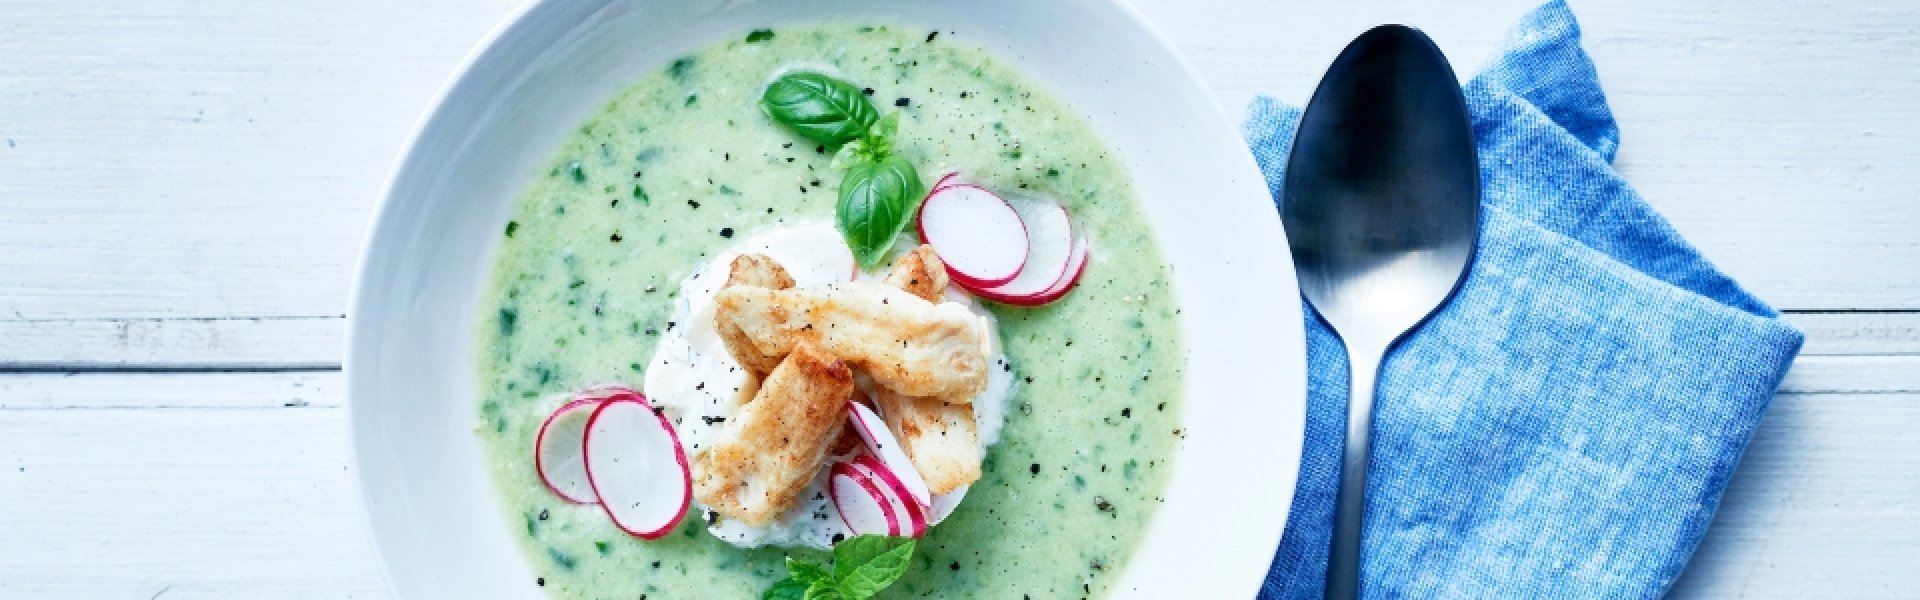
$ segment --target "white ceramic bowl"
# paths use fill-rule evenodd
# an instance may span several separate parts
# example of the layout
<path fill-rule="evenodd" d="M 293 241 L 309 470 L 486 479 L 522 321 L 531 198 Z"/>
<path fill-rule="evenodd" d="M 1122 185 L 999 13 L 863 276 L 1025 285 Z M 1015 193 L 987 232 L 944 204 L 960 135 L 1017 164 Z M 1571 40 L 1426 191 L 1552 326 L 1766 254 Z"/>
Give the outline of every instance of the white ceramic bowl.
<path fill-rule="evenodd" d="M 394 593 L 410 599 L 536 596 L 533 573 L 516 548 L 472 430 L 476 408 L 474 349 L 478 303 L 510 205 L 566 136 L 619 89 L 682 53 L 756 27 L 822 19 L 894 22 L 941 29 L 1011 60 L 1083 114 L 1123 159 L 1173 270 L 1188 356 L 1183 440 L 1165 499 L 1115 589 L 1120 597 L 1251 598 L 1282 531 L 1293 490 L 1303 434 L 1305 378 L 1302 321 L 1286 242 L 1261 176 L 1231 123 L 1183 60 L 1131 10 L 1110 0 L 986 1 L 825 0 L 567 1 L 535 2 L 498 31 L 446 90 L 396 169 L 363 257 L 351 312 L 347 362 L 354 441 L 370 520 Z"/>

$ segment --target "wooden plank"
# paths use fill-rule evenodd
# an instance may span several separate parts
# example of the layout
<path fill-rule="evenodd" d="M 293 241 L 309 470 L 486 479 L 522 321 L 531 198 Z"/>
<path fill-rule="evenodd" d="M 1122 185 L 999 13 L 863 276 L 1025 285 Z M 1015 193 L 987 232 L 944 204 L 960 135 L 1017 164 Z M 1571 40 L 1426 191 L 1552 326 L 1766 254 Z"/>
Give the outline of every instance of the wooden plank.
<path fill-rule="evenodd" d="M 1920 393 L 1920 355 L 1877 356 L 1803 356 L 1796 360 L 1779 389 L 1782 394 L 1824 393 L 1829 394 L 1901 394 Z"/>
<path fill-rule="evenodd" d="M 1920 421 L 1920 395 L 1862 395 L 1782 394 L 1770 407 L 1723 499 L 1714 524 L 1671 596 L 1677 598 L 1913 598 L 1916 574 L 1920 574 L 1920 553 L 1913 552 L 1914 537 L 1920 534 L 1920 436 L 1913 435 L 1913 424 Z"/>
<path fill-rule="evenodd" d="M 379 597 L 385 593 L 361 510 L 347 439 L 345 410 L 339 407 L 338 375 L 281 374 L 263 375 L 200 374 L 196 375 L 0 375 L 0 433 L 0 580 L 0 598 L 138 598 L 161 597 L 279 598 Z"/>
<path fill-rule="evenodd" d="M 345 401 L 345 378 L 340 372 L 311 372 L 197 373 L 0 373 L 0 410 L 25 411 L 157 410 L 168 409 L 241 410 L 296 408 L 342 408 Z"/>
<path fill-rule="evenodd" d="M 338 369 L 342 361 L 345 317 L 276 317 L 270 318 L 0 320 L 0 370 L 209 369 Z"/>
<path fill-rule="evenodd" d="M 404 140 L 456 66 L 519 0 L 312 4 L 211 0 L 144 2 L 12 0 L 0 4 L 0 123 L 0 292 L 0 315 L 18 318 L 81 318 L 187 316 L 315 316 L 340 314 L 372 208 Z"/>
<path fill-rule="evenodd" d="M 515 1 L 278 6 L 233 0 L 128 3 L 31 0 L 1 4 L 0 85 L 0 196 L 8 199 L 0 223 L 0 314 L 18 318 L 125 318 L 187 316 L 321 316 L 341 313 L 351 268 L 374 198 L 403 139 L 442 80 Z M 1594 0 L 1577 4 L 1626 134 L 1621 167 L 1689 237 L 1764 297 L 1790 308 L 1920 308 L 1920 212 L 1908 201 L 1920 188 L 1920 172 L 1914 171 L 1920 123 L 1904 102 L 1920 91 L 1920 43 L 1911 29 L 1915 5 L 1769 0 L 1739 5 Z M 1197 65 L 1234 115 L 1254 89 L 1304 99 L 1325 62 L 1351 34 L 1377 21 L 1411 21 L 1434 31 L 1463 71 L 1470 71 L 1532 0 L 1490 0 L 1473 9 L 1400 0 L 1298 5 L 1212 0 L 1185 3 L 1157 0 L 1140 6 Z"/>
<path fill-rule="evenodd" d="M 1802 312 L 1786 314 L 1784 318 L 1806 332 L 1806 342 L 1802 349 L 1802 356 L 1821 355 L 1877 355 L 1920 354 L 1920 312 L 1842 312 Z"/>

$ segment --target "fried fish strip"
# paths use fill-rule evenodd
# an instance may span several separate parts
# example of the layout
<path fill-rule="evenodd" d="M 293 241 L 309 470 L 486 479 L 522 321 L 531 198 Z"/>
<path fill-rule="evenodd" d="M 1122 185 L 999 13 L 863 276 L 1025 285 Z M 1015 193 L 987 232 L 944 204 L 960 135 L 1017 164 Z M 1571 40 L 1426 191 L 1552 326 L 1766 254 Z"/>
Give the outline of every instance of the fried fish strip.
<path fill-rule="evenodd" d="M 945 494 L 980 478 L 982 454 L 971 404 L 950 404 L 937 399 L 908 397 L 885 389 L 874 389 L 873 396 L 888 429 L 893 432 L 914 468 L 918 471 L 933 494 Z"/>
<path fill-rule="evenodd" d="M 932 303 L 940 303 L 950 280 L 944 264 L 930 245 L 922 245 L 896 259 L 884 281 L 885 284 L 898 288 Z"/>
<path fill-rule="evenodd" d="M 966 404 L 985 386 L 988 366 L 974 315 L 957 304 L 935 304 L 894 288 L 872 283 L 852 282 L 820 289 L 776 290 L 744 286 L 723 289 L 716 297 L 717 317 L 735 322 L 763 355 L 777 355 L 804 341 L 868 374 L 878 383 L 900 394 Z"/>
<path fill-rule="evenodd" d="M 694 492 L 701 503 L 725 516 L 759 527 L 770 523 L 793 504 L 826 459 L 829 446 L 841 433 L 854 387 L 852 372 L 845 364 L 802 342 L 768 375 L 752 401 L 742 407 L 708 450 L 694 461 Z"/>
<path fill-rule="evenodd" d="M 751 286 L 777 290 L 793 288 L 796 284 L 787 271 L 776 261 L 764 254 L 742 254 L 731 261 L 729 277 L 723 287 Z M 733 358 L 756 378 L 763 378 L 781 362 L 782 355 L 769 356 L 760 353 L 732 321 L 720 315 L 716 315 L 716 332 Z"/>
<path fill-rule="evenodd" d="M 975 481 L 980 477 L 982 456 L 972 404 L 952 404 L 931 398 L 913 398 L 885 389 L 874 389 L 872 396 L 888 427 L 895 435 L 914 468 L 921 474 L 933 494 L 945 494 Z M 930 302 L 940 302 L 949 281 L 944 265 L 929 246 L 923 245 L 897 259 L 884 281 Z"/>

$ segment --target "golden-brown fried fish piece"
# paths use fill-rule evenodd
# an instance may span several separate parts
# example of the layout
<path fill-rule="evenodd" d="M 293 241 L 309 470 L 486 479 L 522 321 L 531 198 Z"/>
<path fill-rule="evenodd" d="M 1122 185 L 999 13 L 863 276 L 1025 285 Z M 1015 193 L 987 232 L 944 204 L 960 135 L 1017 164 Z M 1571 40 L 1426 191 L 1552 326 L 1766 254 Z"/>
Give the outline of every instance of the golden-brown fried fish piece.
<path fill-rule="evenodd" d="M 694 461 L 694 495 L 703 504 L 725 516 L 756 526 L 767 525 L 792 505 L 825 461 L 829 445 L 839 436 L 846 420 L 847 404 L 854 390 L 853 374 L 846 365 L 802 342 L 765 378 L 753 400 L 741 408 L 709 449 Z"/>
<path fill-rule="evenodd" d="M 939 259 L 930 245 L 922 245 L 896 259 L 884 281 L 885 284 L 898 288 L 930 302 L 940 303 L 949 281 L 949 277 L 943 262 Z"/>
<path fill-rule="evenodd" d="M 988 365 L 982 345 L 982 334 L 972 313 L 958 304 L 935 304 L 897 289 L 873 283 L 852 282 L 819 289 L 773 290 L 745 286 L 723 289 L 716 297 L 717 316 L 736 323 L 762 355 L 777 355 L 804 341 L 868 374 L 879 384 L 906 395 L 967 404 L 985 385 Z"/>
<path fill-rule="evenodd" d="M 897 438 L 912 464 L 927 482 L 932 493 L 945 494 L 977 480 L 981 473 L 981 454 L 972 404 L 950 404 L 937 399 L 908 397 L 885 389 L 875 389 L 873 397 L 888 427 Z M 940 302 L 949 280 L 944 265 L 930 246 L 923 245 L 897 259 L 884 282 L 931 302 Z"/>
<path fill-rule="evenodd" d="M 884 389 L 875 389 L 873 396 L 888 429 L 894 434 L 913 466 L 925 480 L 932 494 L 945 494 L 980 478 L 982 454 L 971 404 L 952 404 L 929 398 L 912 398 Z"/>
<path fill-rule="evenodd" d="M 750 286 L 779 290 L 793 288 L 796 284 L 787 271 L 775 260 L 765 255 L 755 253 L 737 256 L 731 263 L 729 276 L 723 287 Z M 768 356 L 760 353 L 734 323 L 722 316 L 716 315 L 716 332 L 734 359 L 756 378 L 763 378 L 781 362 L 782 355 Z"/>

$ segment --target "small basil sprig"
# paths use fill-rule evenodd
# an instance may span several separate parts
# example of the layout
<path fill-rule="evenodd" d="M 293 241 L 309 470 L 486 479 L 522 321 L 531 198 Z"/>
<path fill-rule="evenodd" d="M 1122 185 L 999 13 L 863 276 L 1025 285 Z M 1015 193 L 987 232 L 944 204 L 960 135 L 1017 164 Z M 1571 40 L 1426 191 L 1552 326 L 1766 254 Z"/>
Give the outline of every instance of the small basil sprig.
<path fill-rule="evenodd" d="M 763 593 L 762 600 L 867 600 L 895 582 L 905 573 L 916 544 L 914 539 L 869 535 L 863 535 L 844 540 L 835 546 L 832 567 L 789 558 L 787 562 L 790 577 L 776 583 Z"/>
<path fill-rule="evenodd" d="M 769 116 L 809 140 L 838 147 L 832 162 L 833 168 L 844 169 L 836 212 L 836 224 L 861 267 L 872 269 L 886 256 L 894 241 L 910 220 L 925 190 L 912 163 L 893 153 L 900 118 L 897 112 L 880 117 L 862 92 L 850 84 L 818 73 L 794 72 L 775 79 L 763 94 L 760 106 Z"/>
<path fill-rule="evenodd" d="M 839 145 L 864 135 L 879 117 L 877 111 L 861 90 L 846 82 L 816 72 L 793 72 L 781 76 L 767 86 L 760 101 L 761 109 L 774 120 L 787 126 L 803 137 L 820 144 Z"/>

